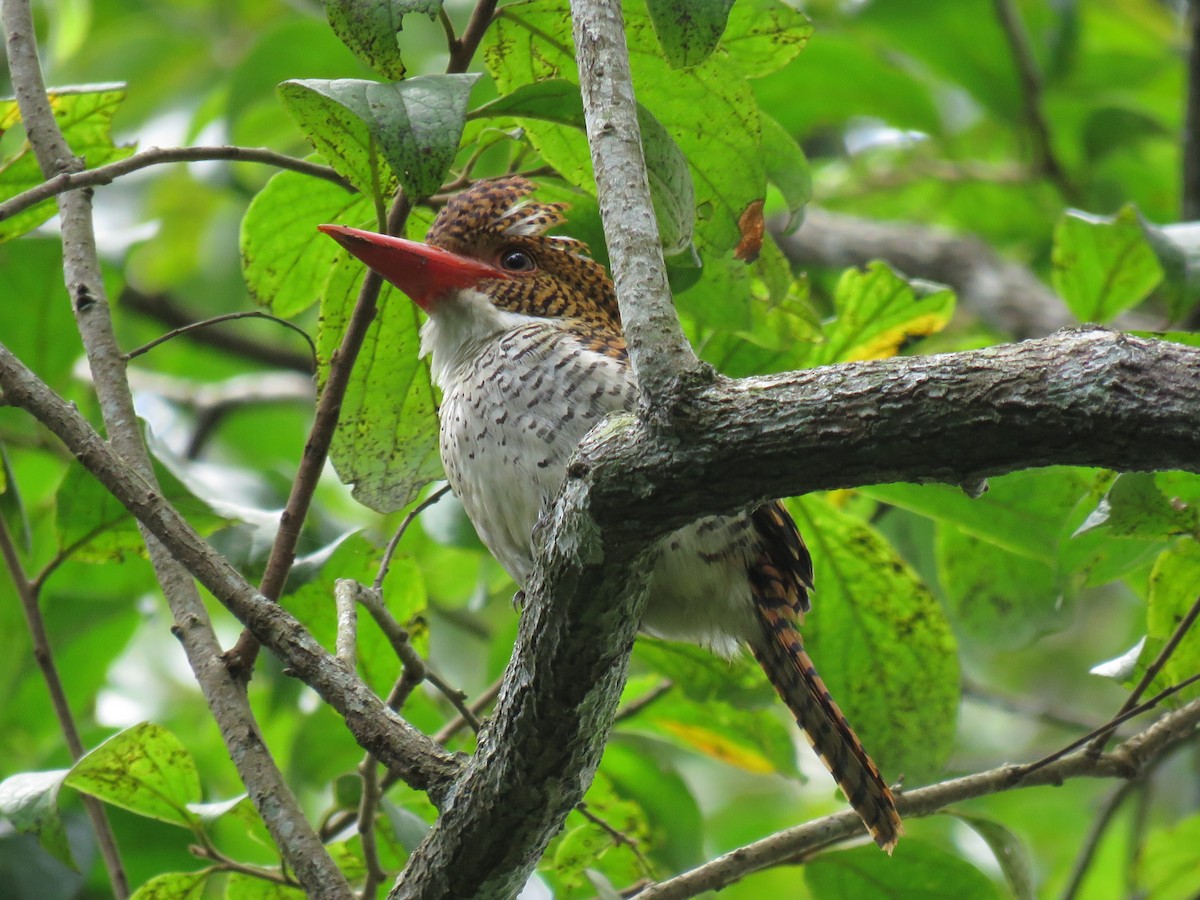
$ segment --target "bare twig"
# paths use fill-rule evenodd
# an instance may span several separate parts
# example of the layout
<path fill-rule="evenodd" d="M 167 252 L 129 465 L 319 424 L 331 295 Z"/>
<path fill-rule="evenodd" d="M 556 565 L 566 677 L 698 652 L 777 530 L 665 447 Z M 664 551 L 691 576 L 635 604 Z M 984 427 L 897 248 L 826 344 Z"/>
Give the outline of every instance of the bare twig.
<path fill-rule="evenodd" d="M 299 808 L 260 736 L 247 699 L 219 668 L 210 664 L 220 650 L 206 611 L 190 575 L 142 522 L 140 526 L 156 575 L 171 608 L 177 634 L 239 774 L 284 859 L 292 865 L 306 891 L 313 897 L 345 898 L 350 887 Z M 90 191 L 72 190 L 58 196 L 64 259 L 64 279 L 92 373 L 102 416 L 116 457 L 138 483 L 143 494 L 158 497 L 154 473 L 140 433 L 125 372 L 125 362 L 116 341 L 95 244 Z M 4 0 L 2 11 L 9 69 L 24 127 L 45 179 L 78 173 L 84 165 L 69 148 L 50 105 L 40 66 L 29 0 Z M 12 382 L 8 382 L 4 392 L 11 398 Z"/>
<path fill-rule="evenodd" d="M 1091 732 L 1098 726 L 1093 722 L 1087 722 L 1070 713 L 1034 699 L 1003 694 L 966 678 L 963 685 L 964 696 L 979 703 L 1015 714 L 1023 718 L 1033 718 L 1055 727 L 1073 731 L 1082 731 Z"/>
<path fill-rule="evenodd" d="M 0 553 L 7 566 L 27 622 L 33 645 L 33 654 L 50 697 L 51 703 L 72 760 L 77 762 L 85 752 L 55 661 L 52 648 L 38 601 L 38 585 L 29 579 L 22 565 L 6 520 L 0 515 Z M 129 896 L 129 882 L 122 863 L 117 843 L 102 802 L 88 794 L 80 794 L 91 822 L 114 896 L 120 900 Z"/>
<path fill-rule="evenodd" d="M 503 684 L 503 678 L 495 681 L 478 696 L 468 707 L 471 718 L 460 714 L 448 723 L 432 737 L 437 744 L 445 745 L 462 729 L 469 726 L 477 732 L 479 728 L 479 718 L 485 709 L 493 703 L 498 695 Z"/>
<path fill-rule="evenodd" d="M 654 873 L 652 868 L 642 852 L 639 842 L 611 824 L 598 814 L 592 812 L 586 803 L 582 801 L 576 805 L 575 809 L 586 819 L 609 835 L 617 845 L 627 847 L 634 855 L 643 874 L 648 878 L 652 878 Z"/>
<path fill-rule="evenodd" d="M 1117 713 L 1114 721 L 1135 707 L 1141 697 L 1152 683 L 1193 625 L 1200 614 L 1200 596 L 1198 596 L 1186 615 L 1178 622 L 1170 637 L 1160 650 Z M 1091 747 L 1093 752 L 1098 751 L 1110 738 L 1115 729 L 1109 728 L 1098 733 Z M 1184 684 L 1191 683 L 1185 680 Z"/>
<path fill-rule="evenodd" d="M 154 319 L 171 328 L 182 329 L 190 341 L 206 345 L 233 355 L 263 364 L 310 374 L 315 371 L 315 363 L 312 355 L 246 338 L 225 329 L 208 329 L 192 330 L 188 327 L 201 322 L 165 294 L 145 294 L 126 285 L 118 298 L 118 305 Z"/>
<path fill-rule="evenodd" d="M 1033 773 L 1068 755 L 1073 751 L 1099 737 L 1113 732 L 1117 726 L 1155 707 L 1164 700 L 1200 680 L 1200 672 L 1162 691 L 1143 703 L 1124 710 L 1107 723 L 1049 755 L 1025 766 L 1016 768 L 1012 776 L 1016 782 L 1023 780 Z M 1089 748 L 1090 753 L 1096 752 Z"/>
<path fill-rule="evenodd" d="M 618 722 L 630 718 L 649 706 L 672 689 L 674 685 L 669 679 L 664 679 L 648 692 L 620 708 L 616 714 L 613 722 Z"/>
<path fill-rule="evenodd" d="M 1125 782 L 1112 791 L 1092 820 L 1060 900 L 1074 900 L 1087 874 L 1100 842 L 1120 807 L 1131 794 L 1144 786 L 1144 778 L 1136 778 Z"/>
<path fill-rule="evenodd" d="M 1061 758 L 1039 770 L 1034 777 L 1017 783 L 1012 775 L 1022 767 L 1004 766 L 903 793 L 897 799 L 898 808 L 906 820 L 929 815 L 961 801 L 1020 788 L 1060 784 L 1075 778 L 1134 778 L 1185 742 L 1195 740 L 1197 724 L 1200 720 L 1200 700 L 1196 700 L 1163 717 L 1110 752 L 1097 757 L 1081 752 Z M 784 831 L 732 851 L 679 876 L 651 886 L 637 895 L 640 900 L 686 900 L 707 891 L 719 890 L 761 870 L 782 864 L 862 833 L 861 823 L 852 811 L 843 811 Z"/>
<path fill-rule="evenodd" d="M 413 508 L 405 517 L 386 547 L 375 579 L 372 586 L 372 590 L 377 593 L 382 592 L 382 586 L 388 572 L 392 559 L 401 539 L 411 524 L 419 514 L 435 504 L 450 491 L 450 486 L 446 484 L 436 490 Z"/>
<path fill-rule="evenodd" d="M 375 818 L 382 794 L 378 776 L 378 763 L 374 756 L 367 754 L 358 767 L 361 785 L 361 794 L 357 817 L 357 828 L 361 841 L 366 870 L 365 881 L 359 896 L 366 900 L 373 900 L 387 876 L 381 866 L 376 839 Z"/>
<path fill-rule="evenodd" d="M 294 562 L 296 546 L 331 445 L 354 364 L 375 314 L 382 278 L 369 268 L 361 285 L 357 299 L 338 348 L 331 357 L 325 382 L 321 390 L 310 431 L 259 587 L 260 594 L 272 600 L 278 600 Z M 239 680 L 248 680 L 259 648 L 258 639 L 247 628 L 225 656 L 228 667 Z M 402 233 L 410 208 L 408 200 L 401 191 L 390 209 L 386 230 L 389 234 Z"/>
<path fill-rule="evenodd" d="M 247 318 L 255 318 L 268 320 L 294 331 L 302 336 L 309 345 L 315 365 L 317 353 L 315 344 L 310 336 L 305 331 L 289 321 L 260 311 L 242 311 L 222 315 L 181 326 L 125 354 L 126 361 L 130 361 L 156 347 L 175 338 L 193 331 L 229 321 Z"/>
<path fill-rule="evenodd" d="M 481 41 L 494 16 L 497 0 L 478 0 L 461 38 L 450 46 L 450 60 L 446 70 L 448 74 L 465 73 Z"/>
<path fill-rule="evenodd" d="M 1042 108 L 1042 77 L 1030 46 L 1029 39 L 1013 0 L 994 0 L 995 11 L 1012 53 L 1020 82 L 1025 117 L 1033 138 L 1036 158 L 1042 171 L 1058 188 L 1067 199 L 1075 200 L 1080 194 L 1055 154 L 1050 136 L 1050 130 Z"/>
<path fill-rule="evenodd" d="M 0 204 L 0 222 L 34 205 L 69 191 L 109 184 L 118 178 L 147 167 L 168 163 L 212 161 L 223 160 L 260 163 L 294 171 L 332 182 L 353 193 L 357 190 L 329 167 L 313 163 L 263 148 L 250 148 L 233 146 L 197 147 L 151 148 L 120 160 L 91 169 L 74 172 L 60 172 L 35 187 L 21 193 Z"/>

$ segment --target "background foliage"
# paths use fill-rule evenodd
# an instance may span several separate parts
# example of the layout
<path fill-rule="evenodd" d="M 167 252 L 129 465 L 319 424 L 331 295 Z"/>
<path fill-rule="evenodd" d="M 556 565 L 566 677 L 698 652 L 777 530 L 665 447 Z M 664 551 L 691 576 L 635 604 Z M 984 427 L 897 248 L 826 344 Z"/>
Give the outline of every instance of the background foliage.
<path fill-rule="evenodd" d="M 986 310 L 965 309 L 941 286 L 911 281 L 885 260 L 851 272 L 815 268 L 798 276 L 760 217 L 797 224 L 809 199 L 832 211 L 972 233 L 1049 281 L 1075 321 L 1119 322 L 1189 340 L 1198 295 L 1186 230 L 1159 227 L 1180 219 L 1180 139 L 1185 73 L 1180 9 L 1154 0 L 871 2 L 740 0 L 723 20 L 682 29 L 673 3 L 624 4 L 655 199 L 683 325 L 704 357 L 732 376 L 892 355 L 983 346 L 1006 339 Z M 73 0 L 40 8 L 44 67 L 54 95 L 61 126 L 91 168 L 156 144 L 259 145 L 331 165 L 343 183 L 249 163 L 204 162 L 147 170 L 97 190 L 101 245 L 121 343 L 131 350 L 180 323 L 263 306 L 311 334 L 322 380 L 358 290 L 361 268 L 314 228 L 323 221 L 371 227 L 396 183 L 421 198 L 462 177 L 534 171 L 548 196 L 572 202 L 571 230 L 604 258 L 564 0 L 503 4 L 468 74 L 442 75 L 448 56 L 436 2 L 368 5 L 381 20 L 357 18 L 352 4 L 315 3 Z M 1109 719 L 1197 597 L 1197 477 L 1049 469 L 996 478 L 980 498 L 952 486 L 891 485 L 789 501 L 816 559 L 817 605 L 805 635 L 825 679 L 887 776 L 913 786 L 1046 753 Z M 91 756 L 73 768 L 48 706 L 11 579 L 0 585 L 0 807 L 0 879 L 16 897 L 104 896 L 107 890 L 76 792 L 106 799 L 131 881 L 147 896 L 285 896 L 288 892 L 230 864 L 279 865 L 186 669 L 131 518 L 21 413 L 0 408 L 2 512 L 39 594 L 57 664 Z M 527 895 L 573 897 L 670 875 L 772 831 L 840 808 L 841 802 L 753 665 L 650 639 L 639 642 L 620 720 L 586 804 L 608 829 L 576 812 L 549 850 Z M 727 896 L 871 897 L 882 879 L 900 896 L 1062 894 L 1102 807 L 1120 797 L 1078 889 L 1080 896 L 1186 897 L 1197 893 L 1195 742 L 1132 790 L 1096 781 L 984 798 L 946 815 L 912 821 L 893 861 L 866 847 L 828 852 L 800 870 L 770 870 L 729 889 Z M 131 377 L 168 496 L 251 578 L 259 575 L 312 415 L 309 346 L 272 323 L 245 321 L 219 327 L 244 343 L 177 338 L 136 359 Z M 339 477 L 322 481 L 283 602 L 332 647 L 334 578 L 374 579 L 385 542 L 439 471 L 434 442 L 436 398 L 416 351 L 417 308 L 388 288 L 360 359 L 331 455 Z M 404 536 L 383 589 L 389 606 L 443 678 L 477 698 L 504 670 L 516 624 L 509 583 L 449 496 L 423 512 Z M 362 847 L 343 814 L 356 808 L 359 749 L 332 712 L 264 657 L 250 688 L 265 740 L 352 878 L 361 872 Z M 43 203 L 0 224 L 0 339 L 97 422 L 61 277 L 61 253 Z M 434 813 L 424 796 L 399 784 L 388 793 L 379 822 L 384 867 L 396 871 Z M 41 182 L 12 101 L 0 101 L 0 200 Z M 361 672 L 384 695 L 400 670 L 381 632 L 363 621 Z M 418 690 L 403 714 L 432 734 L 455 716 L 440 693 Z M 1197 673 L 1200 641 L 1186 637 L 1158 678 L 1162 688 Z M 1041 95 L 1023 87 L 1003 11 L 1017 13 Z M 421 237 L 434 211 L 422 204 L 408 218 L 408 235 Z M 235 638 L 238 625 L 212 603 L 223 639 Z M 447 2 L 445 12 L 460 31 L 470 7 Z M 467 730 L 449 745 L 470 750 Z"/>

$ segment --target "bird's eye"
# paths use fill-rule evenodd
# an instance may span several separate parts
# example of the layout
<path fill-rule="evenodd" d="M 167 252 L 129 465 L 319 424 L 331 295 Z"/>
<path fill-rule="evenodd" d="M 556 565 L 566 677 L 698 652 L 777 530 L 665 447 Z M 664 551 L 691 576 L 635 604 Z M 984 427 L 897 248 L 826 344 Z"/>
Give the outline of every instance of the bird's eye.
<path fill-rule="evenodd" d="M 514 249 L 508 249 L 500 253 L 499 262 L 502 269 L 512 272 L 529 272 L 536 269 L 536 265 L 531 255 L 524 250 Z"/>

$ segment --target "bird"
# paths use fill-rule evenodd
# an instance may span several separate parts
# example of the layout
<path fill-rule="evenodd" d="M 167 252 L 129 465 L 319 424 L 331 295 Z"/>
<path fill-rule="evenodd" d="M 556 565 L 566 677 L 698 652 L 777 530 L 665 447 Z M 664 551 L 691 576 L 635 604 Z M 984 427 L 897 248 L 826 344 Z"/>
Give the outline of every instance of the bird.
<path fill-rule="evenodd" d="M 317 226 L 361 261 L 406 294 L 428 315 L 421 329 L 420 354 L 429 357 L 431 376 L 441 390 L 439 444 L 446 477 L 484 544 L 522 590 L 534 569 L 533 532 L 563 483 L 569 458 L 584 435 L 611 413 L 635 411 L 639 392 L 627 352 L 613 281 L 580 240 L 547 232 L 565 223 L 567 204 L 534 199 L 535 183 L 516 175 L 479 181 L 447 200 L 422 243 L 339 225 Z M 698 643 L 727 658 L 748 647 L 879 847 L 891 853 L 903 831 L 893 793 L 823 683 L 803 645 L 801 628 L 813 588 L 812 559 L 793 519 L 778 500 L 736 514 L 707 516 L 664 537 L 657 554 L 641 630 L 656 637 Z"/>

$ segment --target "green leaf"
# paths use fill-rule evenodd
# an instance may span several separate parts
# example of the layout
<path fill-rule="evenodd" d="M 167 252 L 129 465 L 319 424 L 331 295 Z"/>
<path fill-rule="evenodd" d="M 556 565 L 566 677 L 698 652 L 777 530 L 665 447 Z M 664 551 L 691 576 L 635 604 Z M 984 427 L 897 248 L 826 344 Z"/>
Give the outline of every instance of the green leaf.
<path fill-rule="evenodd" d="M 1193 539 L 1182 539 L 1158 556 L 1150 576 L 1147 615 L 1148 640 L 1139 661 L 1140 670 L 1150 663 L 1200 597 L 1200 542 Z M 1173 685 L 1200 671 L 1200 628 L 1193 627 L 1189 629 L 1164 665 L 1156 681 L 1158 690 Z M 1195 696 L 1198 689 L 1190 688 L 1183 696 Z"/>
<path fill-rule="evenodd" d="M 742 708 L 762 707 L 776 701 L 776 696 L 756 662 L 748 655 L 741 655 L 727 661 L 698 646 L 676 642 L 670 642 L 644 636 L 635 645 L 634 657 L 638 664 L 672 681 L 679 690 L 696 703 L 723 702 Z"/>
<path fill-rule="evenodd" d="M 130 900 L 201 900 L 205 895 L 209 878 L 216 873 L 213 869 L 205 869 L 195 872 L 170 872 L 155 876 L 144 883 L 132 894 Z"/>
<path fill-rule="evenodd" d="M 1001 868 L 1015 900 L 1035 900 L 1036 894 L 1032 863 L 1026 846 L 1013 832 L 998 822 L 990 819 L 954 813 L 962 821 L 971 827 L 988 844 Z"/>
<path fill-rule="evenodd" d="M 1170 320 L 1174 322 L 1184 322 L 1200 301 L 1200 226 L 1189 222 L 1159 227 L 1139 215 L 1139 220 L 1148 243 L 1156 254 L 1165 274 L 1160 289 L 1167 302 Z M 1192 332 L 1192 339 L 1200 339 Z"/>
<path fill-rule="evenodd" d="M 227 876 L 225 896 L 229 900 L 305 900 L 306 895 L 304 891 L 298 888 L 234 871 Z"/>
<path fill-rule="evenodd" d="M 960 694 L 957 648 L 943 610 L 912 570 L 873 528 L 816 497 L 789 503 L 812 552 L 815 568 L 813 609 L 806 618 L 803 633 L 809 652 L 831 693 L 882 771 L 920 781 L 938 774 L 953 744 Z M 863 678 L 860 661 L 869 659 L 873 671 L 887 674 L 883 678 Z"/>
<path fill-rule="evenodd" d="M 68 843 L 62 819 L 57 808 L 57 796 L 68 770 L 15 773 L 0 783 L 0 818 L 6 819 L 17 832 L 35 835 L 42 847 L 54 857 L 72 868 L 76 868 Z"/>
<path fill-rule="evenodd" d="M 946 326 L 953 315 L 955 300 L 953 293 L 939 286 L 907 281 L 885 263 L 875 261 L 864 270 L 851 269 L 844 272 L 837 286 L 834 299 L 836 318 L 825 329 L 825 342 L 811 347 L 806 364 L 811 367 L 833 363 L 886 358 L 895 355 L 912 339 L 936 333 Z"/>
<path fill-rule="evenodd" d="M 734 5 L 728 19 L 721 45 L 744 75 L 751 78 L 761 77 L 781 69 L 796 58 L 804 49 L 813 33 L 813 26 L 803 13 L 777 0 L 742 0 Z"/>
<path fill-rule="evenodd" d="M 1163 269 L 1146 239 L 1135 208 L 1127 205 L 1114 217 L 1102 217 L 1071 210 L 1064 214 L 1055 229 L 1054 237 L 1052 283 L 1079 321 L 1105 322 L 1142 301 L 1163 279 Z"/>
<path fill-rule="evenodd" d="M 799 145 L 775 119 L 763 114 L 760 118 L 762 129 L 762 149 L 768 180 L 778 188 L 788 207 L 789 217 L 783 231 L 787 234 L 794 232 L 803 223 L 803 213 L 812 193 L 811 174 L 807 158 Z"/>
<path fill-rule="evenodd" d="M 324 0 L 326 15 L 335 34 L 361 59 L 389 80 L 401 80 L 406 73 L 398 42 L 398 34 L 403 29 L 403 17 L 410 13 L 421 13 L 435 20 L 442 7 L 442 0 L 343 0 Z"/>
<path fill-rule="evenodd" d="M 674 68 L 686 68 L 701 63 L 713 52 L 725 29 L 730 10 L 734 4 L 733 0 L 646 0 L 647 9 L 667 61 Z"/>
<path fill-rule="evenodd" d="M 140 815 L 189 828 L 195 827 L 197 817 L 188 809 L 188 805 L 199 801 L 201 794 L 199 774 L 192 756 L 179 739 L 168 730 L 154 723 L 142 723 L 118 733 L 88 753 L 71 768 L 64 783 L 77 790 Z"/>
<path fill-rule="evenodd" d="M 991 647 L 1010 649 L 1024 648 L 1041 636 L 1060 630 L 1072 621 L 1072 608 L 1065 600 L 1057 569 L 1052 563 L 1014 554 L 956 528 L 943 525 L 937 529 L 936 548 L 939 580 L 958 630 Z"/>
<path fill-rule="evenodd" d="M 367 333 L 348 386 L 331 449 L 331 460 L 341 480 L 351 486 L 356 500 L 377 511 L 388 512 L 407 506 L 430 481 L 443 477 L 437 442 L 437 410 L 427 359 L 419 359 L 419 308 L 388 283 L 380 291 L 377 314 Z M 318 335 L 319 371 L 322 384 L 327 376 L 329 360 L 340 341 L 353 308 L 364 270 L 359 262 L 340 250 L 338 261 L 329 273 L 322 299 L 320 331 Z"/>
<path fill-rule="evenodd" d="M 772 710 L 737 707 L 717 700 L 698 703 L 679 693 L 671 693 L 661 698 L 623 727 L 624 731 L 661 737 L 674 744 L 749 772 L 760 774 L 779 773 L 793 776 L 797 774 L 792 729 L 781 721 Z"/>
<path fill-rule="evenodd" d="M 280 88 L 281 94 L 321 153 L 361 190 L 372 195 L 380 195 L 373 184 L 360 184 L 364 174 L 371 174 L 371 140 L 413 201 L 438 192 L 457 152 L 464 125 L 467 100 L 478 74 L 450 74 L 421 76 L 386 84 L 355 79 L 287 81 Z M 345 150 L 338 141 L 337 126 L 344 123 L 345 115 L 332 107 L 341 107 L 365 123 L 369 141 L 364 145 L 361 127 L 353 126 L 352 141 Z M 338 165 L 338 157 L 355 160 L 354 177 Z M 330 144 L 336 152 L 333 157 L 325 152 Z M 368 166 L 364 173 L 362 165 L 364 153 Z"/>
<path fill-rule="evenodd" d="M 316 230 L 316 226 L 324 222 L 345 223 L 358 226 L 375 224 L 371 200 L 360 194 L 353 194 L 334 184 L 285 170 L 275 175 L 251 202 L 242 221 L 240 239 L 243 273 L 248 288 L 256 300 L 281 317 L 295 316 L 319 300 L 322 285 L 337 259 L 344 255 L 335 243 Z"/>
<path fill-rule="evenodd" d="M 632 883 L 645 874 L 627 844 L 617 842 L 609 831 L 575 811 L 567 820 L 564 832 L 548 848 L 545 861 L 539 868 L 542 872 L 553 876 L 562 892 L 576 891 L 589 885 L 588 872 L 598 872 L 607 880 L 620 884 Z M 645 852 L 650 839 L 649 828 L 645 814 L 636 802 L 618 795 L 604 774 L 598 772 L 585 797 L 588 812 L 604 821 L 606 825 L 622 834 Z"/>
<path fill-rule="evenodd" d="M 1149 833 L 1139 855 L 1139 884 L 1145 889 L 1145 896 L 1161 900 L 1191 900 L 1200 894 L 1200 869 L 1196 865 L 1195 847 L 1200 846 L 1200 815 L 1193 815 L 1169 826 L 1156 828 Z"/>
<path fill-rule="evenodd" d="M 337 99 L 337 81 L 288 81 L 278 85 L 278 93 L 283 106 L 300 126 L 308 139 L 328 164 L 366 197 L 383 199 L 395 192 L 396 180 L 379 148 L 368 119 L 358 110 L 348 107 Z M 349 82 L 353 85 L 369 84 L 369 82 Z"/>
<path fill-rule="evenodd" d="M 57 123 L 73 153 L 83 158 L 86 168 L 93 168 L 131 155 L 135 149 L 132 145 L 116 146 L 112 137 L 112 119 L 127 94 L 122 84 L 98 84 L 54 89 L 47 93 Z M 6 200 L 42 183 L 44 179 L 30 144 L 26 141 L 12 154 L 0 159 L 0 201 Z M 56 213 L 55 199 L 48 199 L 0 223 L 0 243 L 34 229 Z M 0 100 L 0 135 L 19 124 L 22 118 L 15 99 Z"/>
<path fill-rule="evenodd" d="M 873 846 L 864 846 L 845 851 L 825 853 L 809 861 L 803 870 L 805 881 L 815 900 L 857 900 L 861 898 L 905 900 L 918 896 L 924 900 L 1000 900 L 996 888 L 985 875 L 969 863 L 922 840 L 907 838 L 902 840 L 890 858 Z"/>
<path fill-rule="evenodd" d="M 1094 529 L 1103 528 L 1114 536 L 1153 540 L 1183 534 L 1196 534 L 1200 528 L 1196 509 L 1180 501 L 1168 499 L 1158 487 L 1156 474 L 1135 472 L 1118 475 L 1108 492 L 1076 532 L 1078 536 Z"/>
<path fill-rule="evenodd" d="M 692 244 L 695 218 L 694 190 L 686 159 L 665 129 L 651 113 L 639 104 L 637 110 L 653 203 L 659 226 L 664 255 L 680 254 Z M 578 130 L 577 140 L 565 142 L 561 147 L 572 155 L 570 161 L 563 159 L 564 167 L 574 168 L 587 178 L 584 188 L 595 191 L 583 159 L 590 160 L 584 135 L 585 123 L 581 98 L 578 86 L 564 79 L 550 79 L 524 85 L 472 112 L 469 118 L 510 117 L 522 122 L 533 120 L 565 125 Z"/>
<path fill-rule="evenodd" d="M 758 108 L 748 84 L 716 55 L 686 70 L 671 69 L 662 55 L 645 7 L 628 4 L 624 9 L 635 89 L 641 101 L 663 125 L 691 165 L 697 212 L 697 242 L 722 254 L 733 249 L 742 238 L 737 224 L 741 216 L 764 196 L 766 175 L 761 153 Z M 574 75 L 576 68 L 567 0 L 528 0 L 503 7 L 484 42 L 484 62 L 501 92 L 508 95 L 521 85 Z M 559 125 L 529 121 L 525 134 L 539 154 L 569 181 L 586 189 L 590 182 L 590 162 L 578 134 Z"/>

